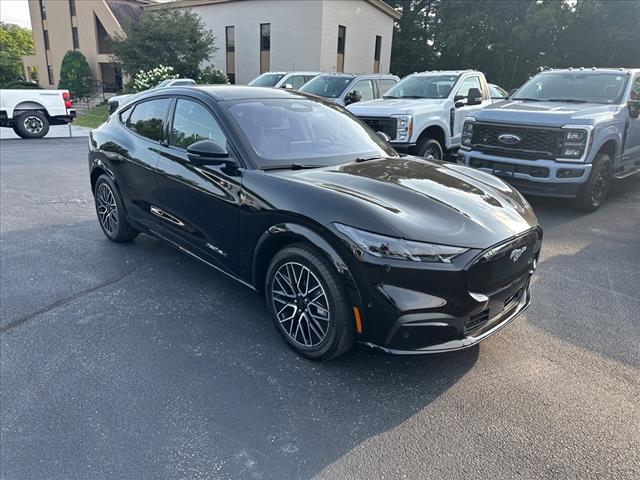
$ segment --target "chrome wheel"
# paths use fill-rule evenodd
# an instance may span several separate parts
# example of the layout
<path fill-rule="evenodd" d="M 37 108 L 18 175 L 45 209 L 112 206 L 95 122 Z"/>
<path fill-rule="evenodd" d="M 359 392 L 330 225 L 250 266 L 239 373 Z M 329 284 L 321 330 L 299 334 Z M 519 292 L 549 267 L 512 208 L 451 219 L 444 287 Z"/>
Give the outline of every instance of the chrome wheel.
<path fill-rule="evenodd" d="M 32 134 L 36 135 L 40 133 L 44 129 L 44 125 L 40 118 L 33 116 L 28 116 L 23 123 L 25 130 Z"/>
<path fill-rule="evenodd" d="M 306 348 L 318 346 L 326 337 L 329 330 L 330 322 L 329 301 L 324 289 L 315 274 L 309 268 L 299 263 L 289 262 L 281 265 L 273 277 L 271 288 L 271 300 L 276 317 L 285 333 L 296 343 Z"/>
<path fill-rule="evenodd" d="M 100 183 L 97 187 L 95 197 L 98 216 L 102 227 L 108 234 L 113 236 L 117 234 L 118 228 L 118 212 L 114 194 L 108 184 L 104 183 Z"/>

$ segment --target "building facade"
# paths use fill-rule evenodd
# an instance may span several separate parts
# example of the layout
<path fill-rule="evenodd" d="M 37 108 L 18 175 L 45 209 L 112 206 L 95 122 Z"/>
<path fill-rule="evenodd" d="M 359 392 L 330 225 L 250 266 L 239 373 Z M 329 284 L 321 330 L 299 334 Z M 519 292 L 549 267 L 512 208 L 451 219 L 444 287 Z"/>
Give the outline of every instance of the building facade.
<path fill-rule="evenodd" d="M 168 8 L 188 8 L 200 15 L 206 25 L 215 34 L 217 51 L 212 58 L 212 64 L 224 71 L 233 83 L 246 84 L 264 71 L 311 71 L 369 73 L 389 73 L 394 21 L 401 15 L 381 0 L 178 0 L 170 3 L 152 5 L 144 7 L 149 9 Z"/>
<path fill-rule="evenodd" d="M 26 78 L 32 78 L 33 73 L 37 68 L 39 85 L 44 88 L 56 89 L 59 81 L 61 62 L 66 52 L 70 50 L 79 50 L 84 54 L 92 70 L 96 89 L 114 93 L 122 88 L 122 74 L 112 58 L 112 37 L 124 34 L 123 27 L 127 22 L 136 21 L 142 13 L 142 7 L 150 3 L 146 0 L 28 0 L 35 48 L 35 55 L 23 57 Z"/>

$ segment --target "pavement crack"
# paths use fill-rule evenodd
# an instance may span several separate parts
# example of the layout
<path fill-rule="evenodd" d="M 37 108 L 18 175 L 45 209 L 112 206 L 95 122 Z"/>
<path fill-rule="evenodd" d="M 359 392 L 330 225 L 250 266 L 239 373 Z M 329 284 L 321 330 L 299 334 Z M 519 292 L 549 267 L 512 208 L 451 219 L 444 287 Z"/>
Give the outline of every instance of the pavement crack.
<path fill-rule="evenodd" d="M 95 286 L 80 291 L 74 294 L 59 300 L 20 318 L 0 327 L 0 333 L 4 333 L 9 332 L 22 325 L 39 316 L 49 312 L 55 309 L 66 305 L 77 299 L 119 282 L 133 273 L 143 265 L 146 263 L 146 259 L 129 270 L 118 276 L 105 281 Z"/>

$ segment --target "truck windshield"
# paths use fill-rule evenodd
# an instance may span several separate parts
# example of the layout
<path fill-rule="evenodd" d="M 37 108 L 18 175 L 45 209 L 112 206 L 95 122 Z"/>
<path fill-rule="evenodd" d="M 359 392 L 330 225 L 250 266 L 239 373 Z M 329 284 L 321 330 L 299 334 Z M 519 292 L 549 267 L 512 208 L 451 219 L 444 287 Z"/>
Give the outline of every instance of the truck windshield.
<path fill-rule="evenodd" d="M 628 75 L 623 73 L 559 72 L 541 73 L 531 79 L 512 96 L 513 100 L 526 100 L 577 103 L 589 103 L 612 104 L 619 103 L 624 92 L 628 79 Z"/>
<path fill-rule="evenodd" d="M 261 75 L 248 84 L 251 86 L 264 87 L 273 87 L 286 75 L 282 74 L 272 74 L 266 73 Z"/>
<path fill-rule="evenodd" d="M 386 93 L 383 98 L 417 98 L 440 99 L 447 98 L 458 78 L 458 75 L 409 75 L 403 79 Z"/>
<path fill-rule="evenodd" d="M 298 90 L 300 91 L 317 95 L 327 98 L 336 98 L 340 96 L 345 89 L 352 81 L 354 77 L 348 76 L 320 75 L 311 80 Z"/>

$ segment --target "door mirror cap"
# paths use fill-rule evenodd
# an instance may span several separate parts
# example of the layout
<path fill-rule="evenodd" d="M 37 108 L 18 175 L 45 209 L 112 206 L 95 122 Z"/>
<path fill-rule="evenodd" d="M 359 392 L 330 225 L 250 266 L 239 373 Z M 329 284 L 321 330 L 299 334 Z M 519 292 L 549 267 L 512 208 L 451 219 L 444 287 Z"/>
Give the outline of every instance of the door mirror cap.
<path fill-rule="evenodd" d="M 189 145 L 186 150 L 189 160 L 193 163 L 199 165 L 229 163 L 236 163 L 229 159 L 229 154 L 225 147 L 215 141 L 209 140 L 202 140 Z"/>
<path fill-rule="evenodd" d="M 293 89 L 293 85 L 290 83 L 286 83 L 282 85 L 281 88 L 289 90 L 291 90 Z"/>
<path fill-rule="evenodd" d="M 381 139 L 387 143 L 388 143 L 391 141 L 391 137 L 387 134 L 386 133 L 381 131 L 377 131 L 376 133 Z"/>
<path fill-rule="evenodd" d="M 629 114 L 631 118 L 637 119 L 640 115 L 640 100 L 629 100 L 628 103 Z"/>
<path fill-rule="evenodd" d="M 468 93 L 468 95 L 466 105 L 468 106 L 479 105 L 481 104 L 483 99 L 482 92 L 477 88 L 471 88 Z"/>

